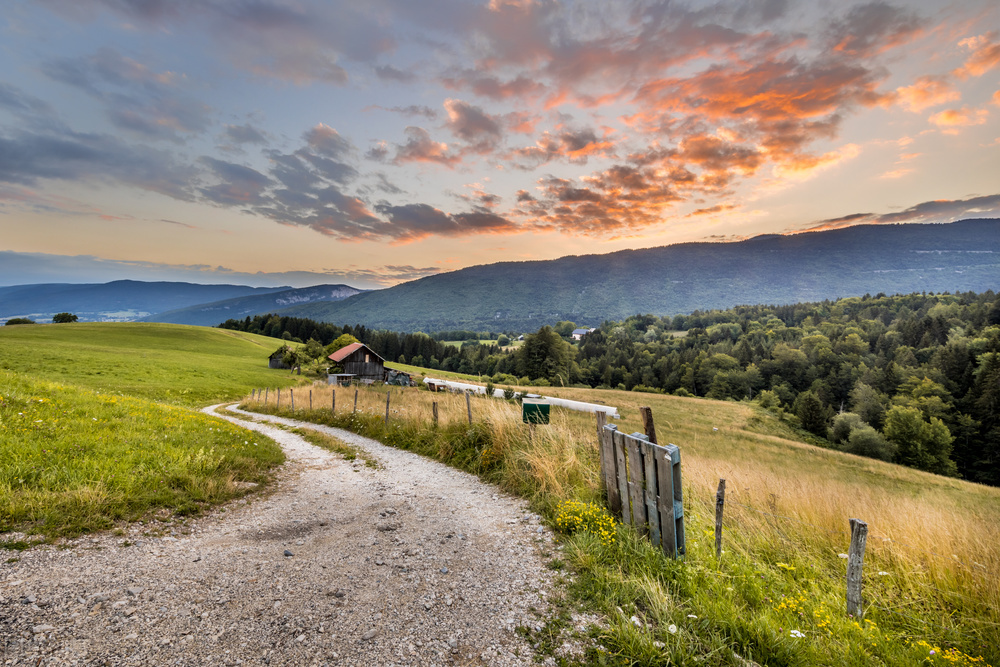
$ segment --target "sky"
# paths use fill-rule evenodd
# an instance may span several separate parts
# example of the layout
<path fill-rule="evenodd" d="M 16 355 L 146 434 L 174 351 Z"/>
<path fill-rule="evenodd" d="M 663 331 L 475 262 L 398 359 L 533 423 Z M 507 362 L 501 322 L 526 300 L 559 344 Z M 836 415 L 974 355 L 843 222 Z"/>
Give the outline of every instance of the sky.
<path fill-rule="evenodd" d="M 297 286 L 333 282 L 373 289 L 483 263 L 544 259 L 697 241 L 723 241 L 868 223 L 929 223 L 1000 215 L 1000 7 L 996 0 L 868 2 L 793 0 L 646 1 L 448 0 L 6 0 L 0 13 L 0 284 L 101 281 L 122 278 Z"/>

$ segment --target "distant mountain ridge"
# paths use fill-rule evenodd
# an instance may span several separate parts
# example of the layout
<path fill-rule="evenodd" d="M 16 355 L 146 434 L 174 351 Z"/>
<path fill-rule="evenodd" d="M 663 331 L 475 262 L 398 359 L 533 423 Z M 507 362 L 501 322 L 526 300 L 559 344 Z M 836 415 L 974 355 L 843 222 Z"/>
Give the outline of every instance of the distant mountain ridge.
<path fill-rule="evenodd" d="M 55 283 L 0 287 L 0 322 L 13 317 L 29 317 L 38 321 L 48 321 L 56 312 L 72 312 L 83 321 L 130 321 L 155 313 L 173 310 L 207 302 L 269 293 L 290 289 L 286 287 L 258 288 L 239 285 L 206 285 L 183 282 L 149 282 L 130 280 L 122 280 L 99 284 L 77 284 Z"/>
<path fill-rule="evenodd" d="M 507 262 L 473 267 L 408 282 L 387 289 L 363 293 L 337 303 L 313 303 L 282 309 L 279 313 L 340 324 L 357 324 L 400 331 L 437 331 L 453 329 L 529 331 L 559 320 L 571 320 L 582 326 L 593 326 L 607 319 L 621 319 L 637 313 L 668 315 L 748 304 L 786 304 L 879 293 L 1000 290 L 1000 219 L 978 219 L 944 224 L 868 225 L 790 235 L 767 235 L 731 243 L 691 243 L 599 255 L 571 256 L 549 261 Z"/>
<path fill-rule="evenodd" d="M 242 319 L 256 314 L 270 312 L 297 305 L 313 303 L 318 301 L 331 302 L 339 301 L 361 293 L 365 291 L 347 285 L 337 284 L 294 289 L 286 288 L 266 294 L 256 294 L 189 306 L 184 308 L 159 313 L 139 319 L 144 321 L 212 326 L 216 326 L 228 319 Z"/>

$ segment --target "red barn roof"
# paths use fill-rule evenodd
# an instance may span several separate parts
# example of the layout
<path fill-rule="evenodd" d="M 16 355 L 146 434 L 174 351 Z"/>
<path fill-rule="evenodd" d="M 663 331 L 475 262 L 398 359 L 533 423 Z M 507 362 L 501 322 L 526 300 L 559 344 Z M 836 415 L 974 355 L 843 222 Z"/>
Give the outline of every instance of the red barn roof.
<path fill-rule="evenodd" d="M 339 363 L 355 352 L 362 348 L 367 349 L 370 354 L 376 357 L 381 361 L 385 361 L 382 358 L 369 348 L 362 343 L 359 342 L 343 347 L 327 357 L 334 362 Z"/>

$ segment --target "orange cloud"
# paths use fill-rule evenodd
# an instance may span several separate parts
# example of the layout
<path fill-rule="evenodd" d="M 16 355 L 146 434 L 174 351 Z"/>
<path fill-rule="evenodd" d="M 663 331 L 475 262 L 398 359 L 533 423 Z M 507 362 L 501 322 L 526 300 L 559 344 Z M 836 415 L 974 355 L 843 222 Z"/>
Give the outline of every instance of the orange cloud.
<path fill-rule="evenodd" d="M 922 76 L 911 86 L 901 87 L 896 90 L 900 103 L 911 112 L 919 112 L 929 107 L 945 103 L 960 100 L 960 95 L 944 77 Z"/>
<path fill-rule="evenodd" d="M 836 150 L 828 152 L 820 156 L 810 156 L 806 155 L 787 160 L 777 165 L 774 173 L 781 178 L 797 180 L 806 180 L 813 177 L 817 172 L 830 168 L 840 163 L 857 157 L 860 153 L 860 147 L 855 144 L 848 144 Z"/>
<path fill-rule="evenodd" d="M 1000 42 L 998 42 L 998 32 L 994 31 L 988 33 L 964 39 L 958 44 L 967 48 L 973 52 L 963 65 L 953 72 L 958 78 L 965 79 L 981 76 L 1000 65 Z"/>
<path fill-rule="evenodd" d="M 929 117 L 929 122 L 942 128 L 947 133 L 953 134 L 958 132 L 958 128 L 963 127 L 979 125 L 986 123 L 989 114 L 986 109 L 971 109 L 967 107 L 959 109 L 950 109 L 939 112 Z"/>

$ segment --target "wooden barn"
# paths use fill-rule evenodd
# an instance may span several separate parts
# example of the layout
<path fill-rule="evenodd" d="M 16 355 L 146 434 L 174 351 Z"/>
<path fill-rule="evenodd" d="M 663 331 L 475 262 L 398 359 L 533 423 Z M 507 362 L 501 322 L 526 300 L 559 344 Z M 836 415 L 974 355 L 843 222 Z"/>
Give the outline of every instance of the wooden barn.
<path fill-rule="evenodd" d="M 355 380 L 363 382 L 383 382 L 385 378 L 384 360 L 372 350 L 362 343 L 353 343 L 335 352 L 328 357 L 333 363 L 342 367 L 342 373 L 353 375 Z"/>

